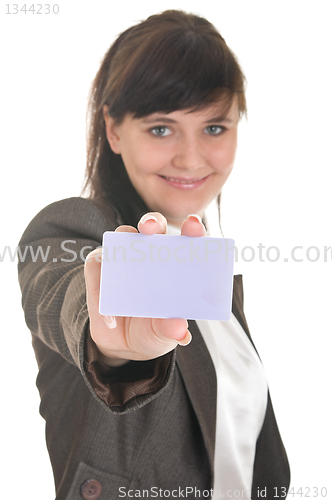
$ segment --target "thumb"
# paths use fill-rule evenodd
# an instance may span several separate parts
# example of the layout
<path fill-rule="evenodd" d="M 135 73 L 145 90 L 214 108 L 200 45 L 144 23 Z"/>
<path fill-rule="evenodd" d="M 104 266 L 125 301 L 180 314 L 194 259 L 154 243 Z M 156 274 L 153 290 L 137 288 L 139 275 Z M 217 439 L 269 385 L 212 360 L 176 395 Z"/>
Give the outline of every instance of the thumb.
<path fill-rule="evenodd" d="M 188 345 L 191 341 L 192 337 L 190 332 L 188 329 L 188 323 L 186 319 L 180 318 L 152 318 L 152 329 L 157 337 L 164 340 L 167 339 L 172 339 L 178 344 L 183 346 Z"/>

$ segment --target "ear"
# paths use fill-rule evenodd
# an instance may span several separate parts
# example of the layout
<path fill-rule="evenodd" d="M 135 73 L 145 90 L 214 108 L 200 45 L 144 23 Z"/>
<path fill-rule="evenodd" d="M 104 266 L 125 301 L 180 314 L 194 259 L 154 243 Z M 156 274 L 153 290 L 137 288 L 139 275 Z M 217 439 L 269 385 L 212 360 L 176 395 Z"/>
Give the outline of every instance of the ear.
<path fill-rule="evenodd" d="M 114 153 L 119 154 L 121 153 L 120 142 L 120 138 L 118 134 L 118 128 L 114 121 L 114 119 L 108 115 L 108 106 L 104 104 L 103 109 L 103 115 L 104 115 L 106 135 L 111 148 Z"/>

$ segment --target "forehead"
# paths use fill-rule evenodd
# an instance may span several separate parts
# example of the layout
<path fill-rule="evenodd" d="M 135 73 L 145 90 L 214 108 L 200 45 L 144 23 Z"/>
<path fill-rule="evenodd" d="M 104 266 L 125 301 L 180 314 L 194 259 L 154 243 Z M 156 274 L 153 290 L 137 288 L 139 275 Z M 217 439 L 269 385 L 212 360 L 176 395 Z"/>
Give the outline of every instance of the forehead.
<path fill-rule="evenodd" d="M 164 123 L 185 122 L 194 120 L 200 122 L 208 122 L 218 121 L 233 122 L 239 119 L 238 107 L 236 98 L 234 98 L 230 105 L 225 105 L 225 102 L 220 101 L 197 109 L 193 108 L 181 110 L 177 110 L 169 113 L 162 112 L 156 112 L 136 120 L 143 124 L 148 124 L 162 119 Z"/>

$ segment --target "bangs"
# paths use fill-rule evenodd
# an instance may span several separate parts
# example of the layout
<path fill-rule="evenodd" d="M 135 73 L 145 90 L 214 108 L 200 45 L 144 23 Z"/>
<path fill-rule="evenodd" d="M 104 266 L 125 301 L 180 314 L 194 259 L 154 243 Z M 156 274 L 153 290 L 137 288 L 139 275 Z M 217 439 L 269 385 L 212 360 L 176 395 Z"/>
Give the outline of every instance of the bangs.
<path fill-rule="evenodd" d="M 157 112 L 169 113 L 177 110 L 193 108 L 193 111 L 220 100 L 224 103 L 226 110 L 231 104 L 236 93 L 239 97 L 239 114 L 245 112 L 245 101 L 243 85 L 244 78 L 235 58 L 226 44 L 219 34 L 214 35 L 187 31 L 162 31 L 157 34 L 144 45 L 137 49 L 133 62 L 129 61 L 126 70 L 122 75 L 120 89 L 120 94 L 112 96 L 108 103 L 110 115 L 117 119 L 129 113 L 138 118 Z"/>

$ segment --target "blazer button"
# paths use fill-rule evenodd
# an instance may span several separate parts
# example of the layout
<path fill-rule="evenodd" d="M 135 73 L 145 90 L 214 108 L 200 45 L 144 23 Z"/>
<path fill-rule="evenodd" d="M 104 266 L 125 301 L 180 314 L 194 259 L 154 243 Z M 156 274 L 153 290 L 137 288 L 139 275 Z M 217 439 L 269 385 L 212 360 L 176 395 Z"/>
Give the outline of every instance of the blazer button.
<path fill-rule="evenodd" d="M 86 500 L 97 500 L 100 496 L 102 492 L 102 487 L 101 483 L 97 480 L 93 479 L 89 479 L 83 483 L 80 489 L 80 493 L 83 499 Z"/>

